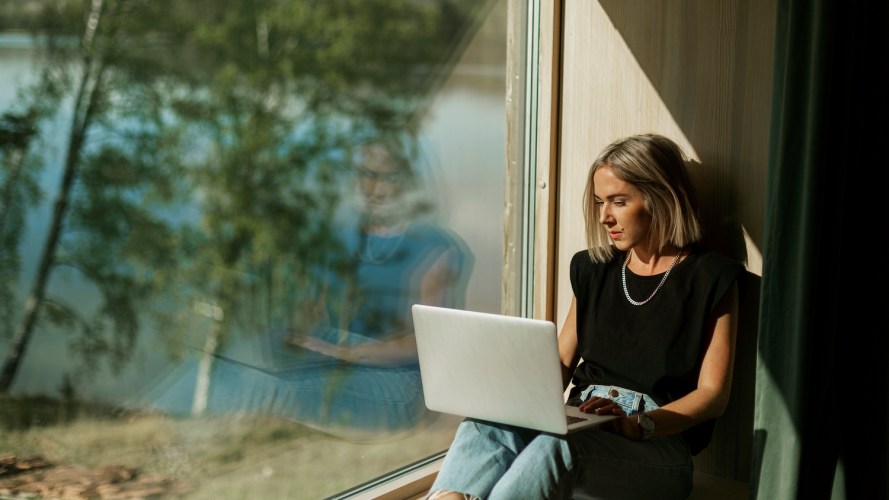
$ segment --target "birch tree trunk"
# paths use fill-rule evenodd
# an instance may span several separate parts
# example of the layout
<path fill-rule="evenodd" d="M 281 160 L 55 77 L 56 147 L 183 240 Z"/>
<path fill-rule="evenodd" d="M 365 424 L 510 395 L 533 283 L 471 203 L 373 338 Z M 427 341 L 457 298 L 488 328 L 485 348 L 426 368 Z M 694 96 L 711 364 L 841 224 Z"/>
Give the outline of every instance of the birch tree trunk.
<path fill-rule="evenodd" d="M 62 181 L 58 192 L 50 225 L 43 248 L 36 275 L 26 302 L 22 317 L 17 326 L 0 371 L 0 393 L 7 393 L 11 387 L 34 330 L 45 295 L 47 284 L 56 259 L 56 252 L 63 232 L 65 220 L 69 207 L 70 194 L 79 168 L 83 144 L 94 117 L 99 100 L 105 65 L 94 59 L 92 52 L 95 34 L 102 12 L 102 0 L 92 0 L 90 13 L 82 41 L 83 49 L 82 73 L 77 92 Z"/>
<path fill-rule="evenodd" d="M 208 317 L 212 322 L 200 357 L 196 380 L 195 392 L 193 397 L 191 414 L 195 416 L 201 416 L 206 410 L 210 387 L 212 382 L 211 377 L 215 351 L 218 347 L 222 328 L 223 310 L 219 305 L 204 303 L 197 303 L 196 307 L 198 314 Z"/>

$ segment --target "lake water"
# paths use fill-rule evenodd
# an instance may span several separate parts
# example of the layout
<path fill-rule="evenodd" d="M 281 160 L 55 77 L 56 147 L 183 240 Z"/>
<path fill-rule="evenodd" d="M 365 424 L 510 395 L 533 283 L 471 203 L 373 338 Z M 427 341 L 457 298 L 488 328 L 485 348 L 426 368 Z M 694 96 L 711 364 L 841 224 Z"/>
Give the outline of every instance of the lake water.
<path fill-rule="evenodd" d="M 468 308 L 484 311 L 500 311 L 503 243 L 504 167 L 505 138 L 504 59 L 490 61 L 491 57 L 459 64 L 435 96 L 422 132 L 429 155 L 429 173 L 441 196 L 444 222 L 465 240 L 475 257 L 475 265 L 468 287 L 466 301 Z M 43 131 L 48 143 L 40 152 L 45 165 L 39 181 L 45 195 L 41 203 L 28 214 L 20 251 L 23 258 L 18 290 L 23 298 L 31 286 L 49 222 L 56 192 L 60 182 L 70 106 L 61 108 L 50 130 Z M 44 321 L 37 326 L 13 388 L 14 393 L 57 395 L 64 374 L 76 368 L 79 361 L 69 354 L 67 344 L 71 333 L 54 328 Z M 155 332 L 142 330 L 134 359 L 121 374 L 115 376 L 106 368 L 99 369 L 98 376 L 78 381 L 77 390 L 83 396 L 99 400 L 116 401 L 128 395 L 145 380 L 146 374 L 155 373 L 167 364 Z M 17 101 L 17 91 L 35 78 L 34 49 L 28 37 L 19 33 L 0 33 L 0 113 L 12 109 Z M 49 288 L 50 294 L 87 311 L 97 302 L 95 289 L 76 275 L 59 270 L 54 273 Z M 491 45 L 491 30 L 502 34 L 504 27 L 489 25 L 499 20 L 497 13 L 505 7 L 505 1 L 504 6 L 495 8 L 494 15 L 467 49 L 467 54 L 479 53 L 479 43 Z M 494 39 L 495 47 L 485 49 L 504 55 L 505 40 Z M 0 355 L 4 355 L 9 341 L 0 338 Z"/>

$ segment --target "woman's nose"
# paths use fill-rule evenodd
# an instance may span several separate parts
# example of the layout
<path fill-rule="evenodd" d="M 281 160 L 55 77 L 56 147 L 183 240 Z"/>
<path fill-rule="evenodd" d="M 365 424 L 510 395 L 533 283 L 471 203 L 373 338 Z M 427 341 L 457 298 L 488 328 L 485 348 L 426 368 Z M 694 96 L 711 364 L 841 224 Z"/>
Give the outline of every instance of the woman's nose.
<path fill-rule="evenodd" d="M 380 198 L 390 196 L 392 192 L 392 186 L 381 179 L 370 179 L 364 181 L 362 185 L 365 195 L 371 198 Z"/>
<path fill-rule="evenodd" d="M 605 204 L 599 205 L 599 221 L 602 225 L 609 221 L 611 216 L 609 210 L 607 209 Z"/>

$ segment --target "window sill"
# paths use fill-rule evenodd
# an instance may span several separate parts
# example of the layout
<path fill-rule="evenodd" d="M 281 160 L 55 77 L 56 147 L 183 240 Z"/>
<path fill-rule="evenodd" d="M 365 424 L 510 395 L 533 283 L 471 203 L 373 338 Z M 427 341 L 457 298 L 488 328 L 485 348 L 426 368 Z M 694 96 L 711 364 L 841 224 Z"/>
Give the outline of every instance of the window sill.
<path fill-rule="evenodd" d="M 413 500 L 423 498 L 431 486 L 441 466 L 444 456 L 444 451 L 393 475 L 381 478 L 371 483 L 359 486 L 327 500 Z"/>

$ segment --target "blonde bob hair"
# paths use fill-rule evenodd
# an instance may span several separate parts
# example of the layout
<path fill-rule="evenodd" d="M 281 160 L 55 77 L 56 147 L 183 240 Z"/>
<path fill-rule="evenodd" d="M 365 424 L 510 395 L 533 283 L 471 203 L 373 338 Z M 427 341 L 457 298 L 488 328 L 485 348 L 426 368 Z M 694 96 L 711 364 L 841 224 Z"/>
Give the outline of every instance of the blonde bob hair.
<path fill-rule="evenodd" d="M 606 262 L 612 257 L 614 249 L 606 229 L 599 221 L 599 207 L 596 203 L 595 196 L 594 173 L 602 168 L 609 168 L 617 178 L 632 185 L 642 193 L 645 209 L 651 217 L 650 234 L 659 251 L 663 251 L 667 246 L 681 248 L 700 241 L 702 234 L 693 186 L 686 168 L 686 157 L 678 145 L 668 138 L 654 134 L 640 134 L 617 140 L 606 147 L 594 161 L 589 171 L 583 201 L 588 251 L 593 262 Z"/>

